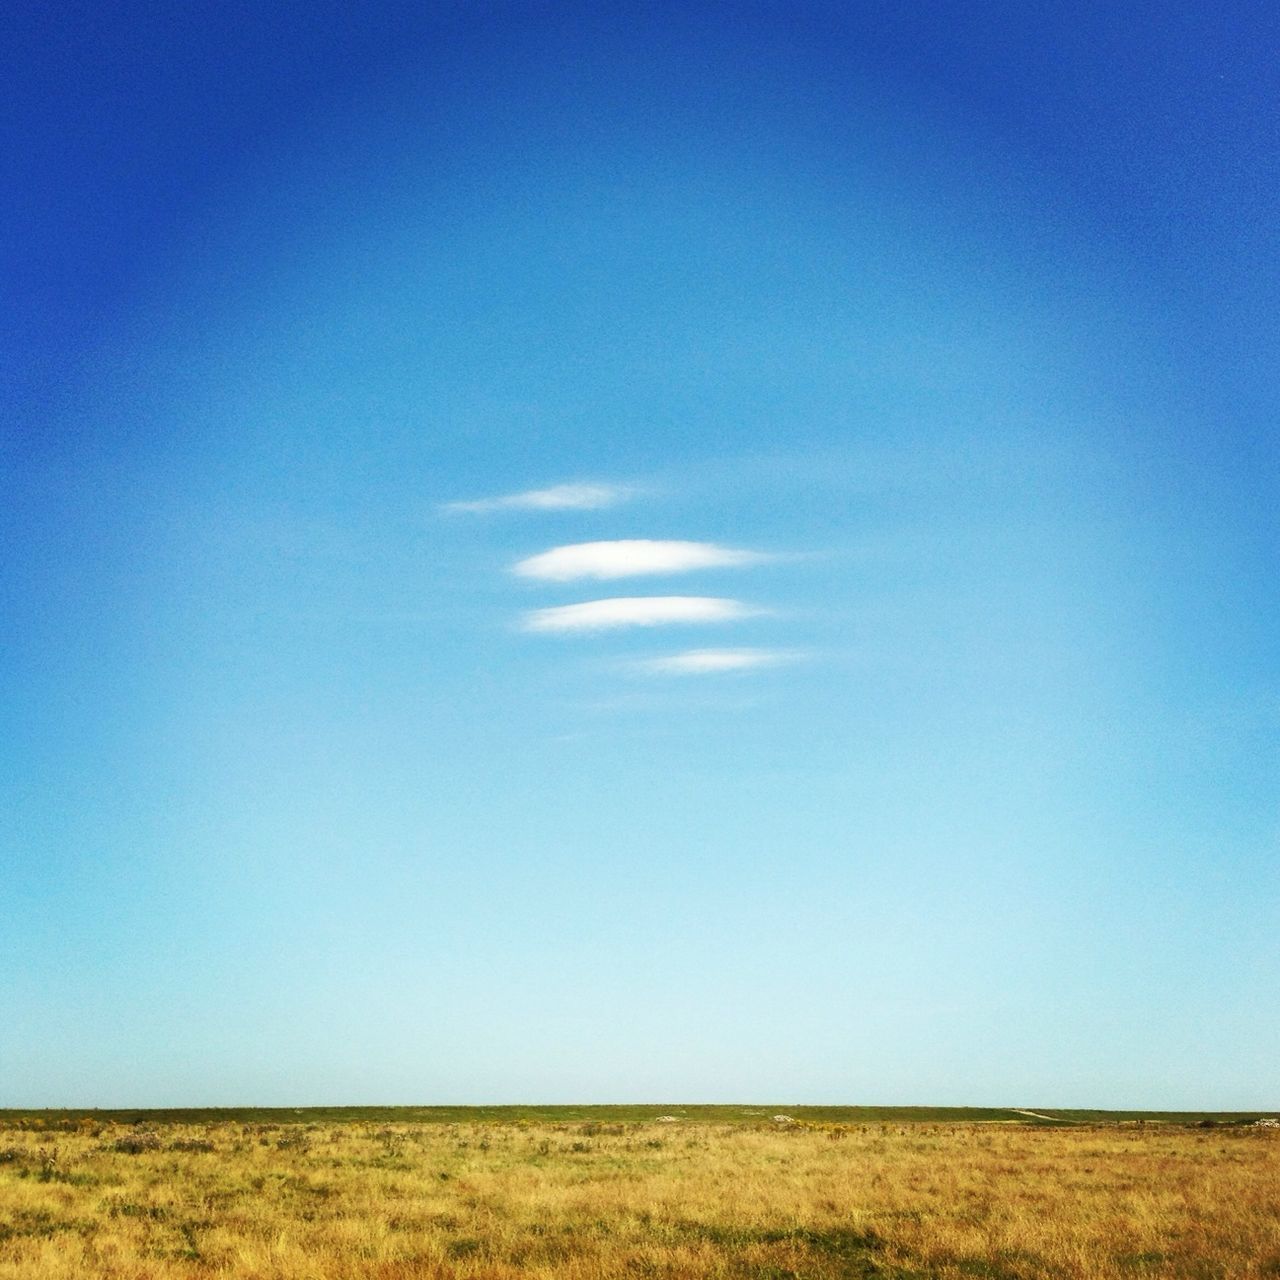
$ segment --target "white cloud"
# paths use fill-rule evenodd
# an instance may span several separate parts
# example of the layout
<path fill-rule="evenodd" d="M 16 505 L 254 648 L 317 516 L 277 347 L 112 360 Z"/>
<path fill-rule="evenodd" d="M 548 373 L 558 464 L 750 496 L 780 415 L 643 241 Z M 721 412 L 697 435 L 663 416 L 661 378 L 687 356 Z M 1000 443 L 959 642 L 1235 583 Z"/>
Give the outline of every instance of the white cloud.
<path fill-rule="evenodd" d="M 633 539 L 582 543 L 557 547 L 518 562 L 512 570 L 522 576 L 555 581 L 569 581 L 582 578 L 613 579 L 651 574 L 681 573 L 699 569 L 742 565 L 760 562 L 768 557 L 759 553 L 729 548 L 703 542 Z"/>
<path fill-rule="evenodd" d="M 741 649 L 696 649 L 642 661 L 635 664 L 637 669 L 654 674 L 671 675 L 689 675 L 741 671 L 776 665 L 796 660 L 798 655 L 785 651 L 745 648 Z"/>
<path fill-rule="evenodd" d="M 480 513 L 503 510 L 591 510 L 605 508 L 623 501 L 632 494 L 627 486 L 596 483 L 570 483 L 506 495 L 475 500 L 442 503 L 442 510 L 453 512 Z"/>
<path fill-rule="evenodd" d="M 732 599 L 689 596 L 668 596 L 664 597 L 628 597 L 604 599 L 531 611 L 524 616 L 525 630 L 541 632 L 591 631 L 627 627 L 731 621 L 756 615 L 762 611 Z"/>

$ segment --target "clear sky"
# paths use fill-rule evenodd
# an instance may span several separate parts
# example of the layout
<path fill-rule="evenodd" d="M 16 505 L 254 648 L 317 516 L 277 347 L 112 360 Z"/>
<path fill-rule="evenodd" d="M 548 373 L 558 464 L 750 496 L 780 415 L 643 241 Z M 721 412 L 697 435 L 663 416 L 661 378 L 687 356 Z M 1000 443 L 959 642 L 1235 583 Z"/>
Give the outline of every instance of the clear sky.
<path fill-rule="evenodd" d="M 1280 1098 L 1277 590 L 1280 12 L 1270 5 L 992 4 L 94 4 L 16 2 L 0 21 L 4 122 L 1 217 L 0 1105 L 280 1104 L 658 1100 L 1259 1108 Z"/>

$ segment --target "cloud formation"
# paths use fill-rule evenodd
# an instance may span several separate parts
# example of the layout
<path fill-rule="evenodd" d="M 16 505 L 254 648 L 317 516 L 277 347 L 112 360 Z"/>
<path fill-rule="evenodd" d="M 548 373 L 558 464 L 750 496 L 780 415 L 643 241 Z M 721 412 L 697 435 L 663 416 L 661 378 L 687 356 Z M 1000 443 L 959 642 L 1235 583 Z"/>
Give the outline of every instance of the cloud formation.
<path fill-rule="evenodd" d="M 475 500 L 449 502 L 441 505 L 444 511 L 466 513 L 483 513 L 504 510 L 594 510 L 613 506 L 630 496 L 631 490 L 625 486 L 597 483 L 569 483 L 511 494 Z"/>
<path fill-rule="evenodd" d="M 631 539 L 591 542 L 561 546 L 520 561 L 513 568 L 513 572 L 525 577 L 562 582 L 585 578 L 603 580 L 654 574 L 682 573 L 699 569 L 746 565 L 768 558 L 760 553 L 724 547 L 705 542 Z"/>
<path fill-rule="evenodd" d="M 662 597 L 627 597 L 604 599 L 531 611 L 525 615 L 523 625 L 526 630 L 538 632 L 594 631 L 618 628 L 731 621 L 756 615 L 763 611 L 732 599 L 690 596 L 666 596 Z"/>
<path fill-rule="evenodd" d="M 691 675 L 741 671 L 776 665 L 796 660 L 797 655 L 786 651 L 748 648 L 734 649 L 696 649 L 642 661 L 635 664 L 636 668 L 649 673 L 663 675 Z"/>

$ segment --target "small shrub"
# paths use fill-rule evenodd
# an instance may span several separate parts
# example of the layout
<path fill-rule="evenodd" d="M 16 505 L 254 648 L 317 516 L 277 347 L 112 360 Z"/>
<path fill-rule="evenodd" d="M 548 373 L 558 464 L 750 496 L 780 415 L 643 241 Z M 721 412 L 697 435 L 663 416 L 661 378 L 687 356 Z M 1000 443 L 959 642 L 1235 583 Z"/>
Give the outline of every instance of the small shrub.
<path fill-rule="evenodd" d="M 163 1145 L 159 1135 L 153 1132 L 144 1131 L 128 1134 L 116 1140 L 111 1144 L 110 1149 L 122 1154 L 139 1154 L 161 1150 Z"/>
<path fill-rule="evenodd" d="M 213 1143 L 207 1139 L 201 1138 L 179 1138 L 170 1143 L 169 1147 L 170 1151 L 205 1153 L 212 1152 L 216 1149 Z"/>

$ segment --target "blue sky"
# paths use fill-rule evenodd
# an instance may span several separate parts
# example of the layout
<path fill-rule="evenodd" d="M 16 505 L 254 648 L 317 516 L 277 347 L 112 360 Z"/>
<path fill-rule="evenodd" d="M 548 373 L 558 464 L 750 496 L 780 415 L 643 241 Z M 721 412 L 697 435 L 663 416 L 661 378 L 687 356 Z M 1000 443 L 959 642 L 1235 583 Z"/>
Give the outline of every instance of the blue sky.
<path fill-rule="evenodd" d="M 660 5 L 284 5 L 257 10 L 17 4 L 2 21 L 7 98 L 0 247 L 3 617 L 0 678 L 0 1104 L 17 1105 L 689 1100 L 1252 1108 L 1275 1104 L 1277 949 L 1277 289 L 1276 16 L 1253 4 L 1178 15 L 1153 6 Z"/>

